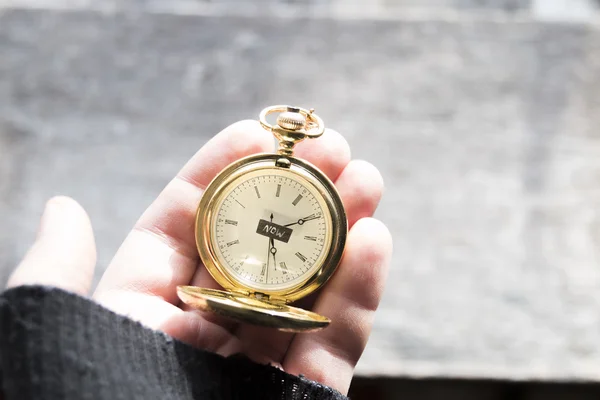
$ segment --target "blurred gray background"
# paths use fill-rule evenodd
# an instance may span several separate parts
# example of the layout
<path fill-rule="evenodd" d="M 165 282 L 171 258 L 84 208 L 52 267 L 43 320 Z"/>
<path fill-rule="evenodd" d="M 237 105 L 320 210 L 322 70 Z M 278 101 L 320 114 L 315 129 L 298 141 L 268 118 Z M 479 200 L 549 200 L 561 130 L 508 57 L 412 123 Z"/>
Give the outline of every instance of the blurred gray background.
<path fill-rule="evenodd" d="M 377 216 L 389 225 L 395 240 L 395 252 L 388 285 L 369 346 L 357 369 L 358 375 L 557 381 L 600 381 L 600 9 L 593 0 L 329 0 L 299 1 L 155 0 L 0 0 L 0 284 L 32 243 L 44 202 L 55 193 L 75 197 L 90 213 L 99 245 L 99 275 L 136 219 L 183 163 L 215 133 L 236 120 L 255 117 L 265 105 L 284 103 L 316 108 L 328 125 L 343 133 L 353 148 L 354 157 L 369 160 L 381 169 L 388 187 Z"/>

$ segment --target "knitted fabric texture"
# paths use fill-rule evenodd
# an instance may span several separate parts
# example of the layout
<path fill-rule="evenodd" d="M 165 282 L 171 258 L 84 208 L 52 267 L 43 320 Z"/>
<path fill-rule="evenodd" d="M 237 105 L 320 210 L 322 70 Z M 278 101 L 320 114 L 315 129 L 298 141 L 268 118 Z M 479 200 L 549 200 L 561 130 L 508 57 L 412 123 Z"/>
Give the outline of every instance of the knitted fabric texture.
<path fill-rule="evenodd" d="M 130 319 L 116 314 L 85 298 L 55 288 L 28 286 L 9 290 L 0 295 L 0 367 L 4 400 L 53 399 L 183 399 L 246 399 L 339 400 L 347 398 L 332 389 L 301 377 L 291 375 L 270 366 L 256 364 L 241 356 L 225 358 L 215 354 L 193 348 L 160 332 L 151 330 Z"/>

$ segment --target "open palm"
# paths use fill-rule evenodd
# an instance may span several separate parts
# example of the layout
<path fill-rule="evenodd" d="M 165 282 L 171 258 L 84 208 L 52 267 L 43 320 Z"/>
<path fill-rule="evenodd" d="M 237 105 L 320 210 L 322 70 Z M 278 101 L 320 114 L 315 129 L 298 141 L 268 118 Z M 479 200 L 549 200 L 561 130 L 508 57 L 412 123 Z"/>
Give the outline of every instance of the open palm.
<path fill-rule="evenodd" d="M 355 366 L 366 344 L 383 289 L 392 248 L 390 235 L 384 225 L 371 217 L 382 195 L 383 183 L 378 170 L 367 162 L 351 160 L 349 146 L 340 134 L 328 129 L 321 138 L 303 142 L 297 146 L 296 155 L 316 165 L 335 183 L 346 209 L 350 228 L 343 260 L 335 275 L 319 292 L 304 302 L 315 311 L 330 318 L 332 322 L 328 328 L 317 333 L 293 334 L 245 324 L 190 309 L 179 301 L 176 292 L 176 285 L 191 285 L 212 288 L 219 287 L 200 262 L 195 245 L 194 226 L 196 208 L 205 188 L 215 175 L 231 162 L 250 154 L 273 151 L 273 137 L 255 121 L 241 121 L 223 130 L 198 151 L 143 214 L 112 260 L 93 295 L 93 299 L 113 311 L 123 314 L 199 348 L 203 348 L 226 356 L 241 352 L 258 362 L 274 364 L 293 374 L 301 374 L 337 389 L 343 393 L 347 392 Z M 95 246 L 90 223 L 85 211 L 72 200 L 63 197 L 51 200 L 46 208 L 36 243 L 9 280 L 9 287 L 25 284 L 50 284 L 87 296 L 96 260 Z"/>

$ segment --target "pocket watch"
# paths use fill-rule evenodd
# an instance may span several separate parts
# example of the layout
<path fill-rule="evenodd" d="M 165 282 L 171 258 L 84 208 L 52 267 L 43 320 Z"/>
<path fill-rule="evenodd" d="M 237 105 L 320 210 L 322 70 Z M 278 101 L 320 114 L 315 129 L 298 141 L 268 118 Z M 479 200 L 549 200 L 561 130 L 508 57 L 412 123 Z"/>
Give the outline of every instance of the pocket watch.
<path fill-rule="evenodd" d="M 178 286 L 177 291 L 180 300 L 194 308 L 219 314 L 247 323 L 266 326 L 292 332 L 311 331 L 326 327 L 331 322 L 327 317 L 289 305 L 320 288 L 332 276 L 341 260 L 347 235 L 347 218 L 341 199 L 332 182 L 317 167 L 293 155 L 294 146 L 302 140 L 318 138 L 324 131 L 323 121 L 311 110 L 283 105 L 268 107 L 262 111 L 259 119 L 263 128 L 273 133 L 279 144 L 276 153 L 254 155 L 243 158 L 224 168 L 207 187 L 196 210 L 195 237 L 198 251 L 203 264 L 223 290 L 219 290 L 189 286 Z M 278 114 L 274 126 L 266 120 L 270 114 Z"/>

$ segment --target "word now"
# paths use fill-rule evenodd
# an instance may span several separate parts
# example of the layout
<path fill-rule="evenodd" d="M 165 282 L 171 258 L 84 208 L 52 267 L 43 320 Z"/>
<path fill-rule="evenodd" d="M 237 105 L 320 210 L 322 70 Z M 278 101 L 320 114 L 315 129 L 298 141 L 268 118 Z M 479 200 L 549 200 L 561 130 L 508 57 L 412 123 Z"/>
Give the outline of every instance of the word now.
<path fill-rule="evenodd" d="M 291 228 L 285 227 L 268 221 L 260 218 L 256 232 L 256 233 L 273 239 L 287 243 L 289 240 L 293 231 Z"/>

